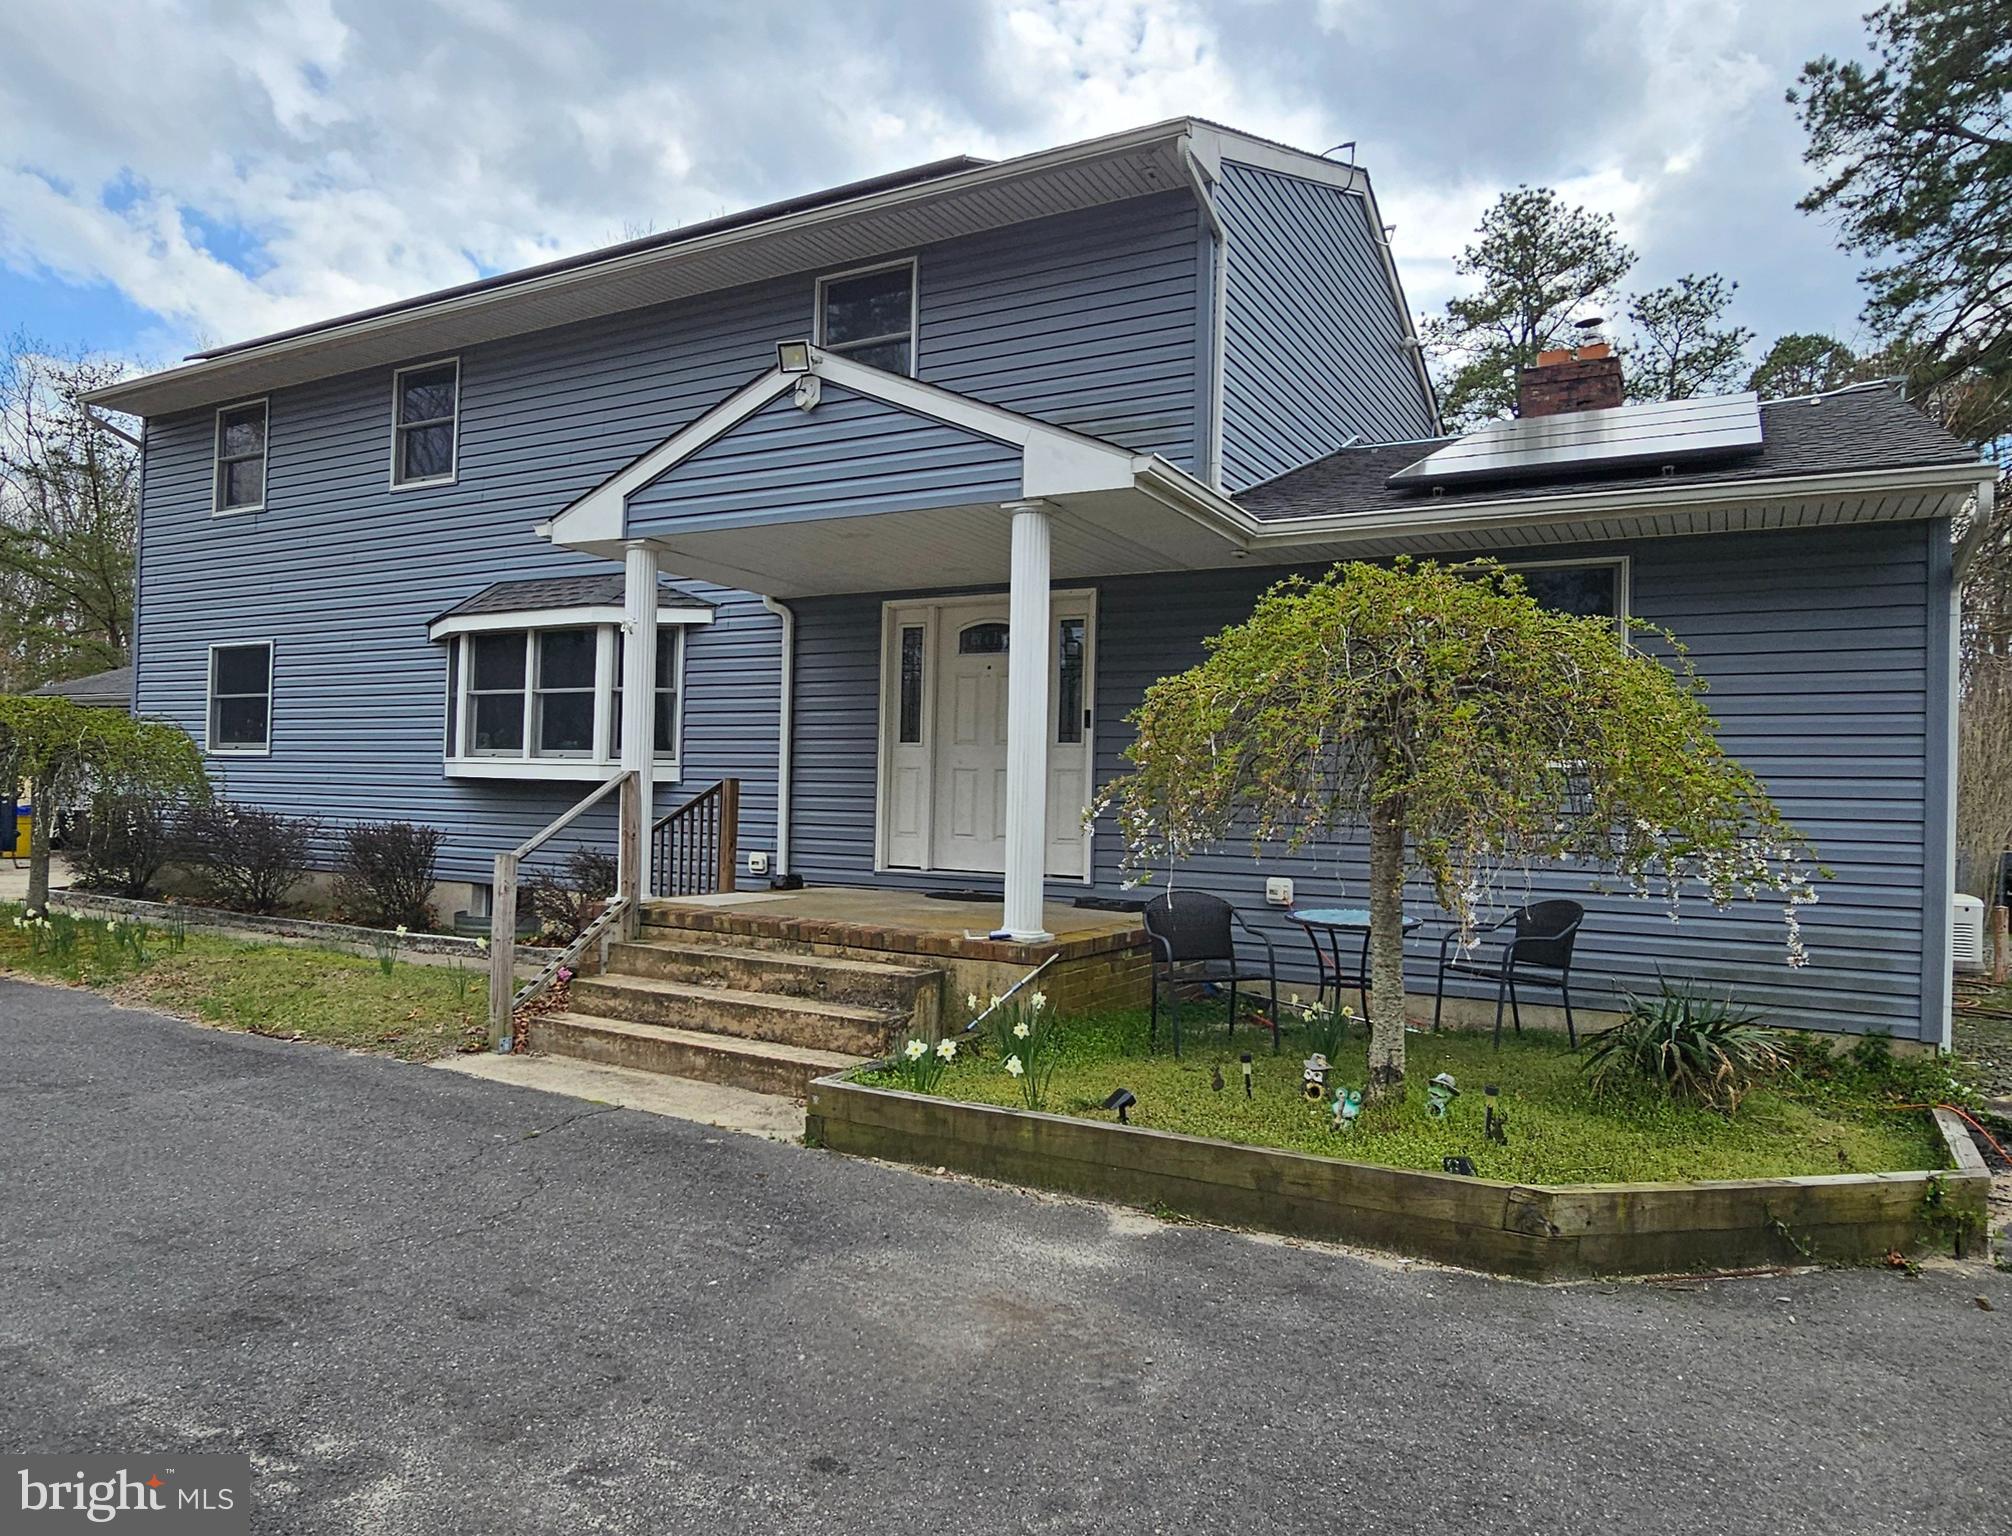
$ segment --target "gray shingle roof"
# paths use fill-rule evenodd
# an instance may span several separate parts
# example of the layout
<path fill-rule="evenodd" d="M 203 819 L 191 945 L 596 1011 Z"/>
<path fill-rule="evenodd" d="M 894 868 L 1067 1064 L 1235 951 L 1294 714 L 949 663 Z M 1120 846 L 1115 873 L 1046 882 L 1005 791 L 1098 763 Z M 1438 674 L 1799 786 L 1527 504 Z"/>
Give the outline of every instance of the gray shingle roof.
<path fill-rule="evenodd" d="M 32 696 L 64 696 L 86 706 L 128 709 L 131 703 L 134 680 L 133 667 L 126 666 L 79 678 L 44 685 L 30 691 Z"/>
<path fill-rule="evenodd" d="M 507 612 L 622 605 L 625 600 L 625 578 L 621 572 L 499 582 L 481 590 L 438 617 L 443 618 Z M 713 605 L 665 582 L 660 586 L 659 609 L 710 609 Z"/>
<path fill-rule="evenodd" d="M 1763 446 L 1758 455 L 1663 476 L 1656 466 L 1517 482 L 1447 487 L 1436 497 L 1430 488 L 1391 489 L 1387 477 L 1454 439 L 1355 445 L 1242 491 L 1233 499 L 1253 517 L 1267 522 L 1350 513 L 1388 513 L 1412 507 L 1442 507 L 1463 502 L 1533 500 L 1560 494 L 1639 487 L 1651 492 L 1660 488 L 1946 463 L 1974 463 L 1978 456 L 1906 401 L 1893 386 L 1879 383 L 1821 395 L 1761 403 Z"/>

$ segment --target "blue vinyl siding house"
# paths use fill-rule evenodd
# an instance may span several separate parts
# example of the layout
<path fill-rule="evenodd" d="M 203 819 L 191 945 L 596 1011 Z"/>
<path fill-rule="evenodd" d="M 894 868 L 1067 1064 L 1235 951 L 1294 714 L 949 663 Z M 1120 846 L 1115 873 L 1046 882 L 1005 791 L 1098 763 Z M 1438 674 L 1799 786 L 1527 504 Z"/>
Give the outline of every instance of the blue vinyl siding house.
<path fill-rule="evenodd" d="M 443 879 L 481 886 L 491 862 L 620 770 L 641 774 L 659 816 L 725 778 L 741 783 L 740 849 L 809 884 L 1000 891 L 1004 934 L 1038 940 L 1045 901 L 1123 896 L 1116 834 L 1080 820 L 1093 789 L 1121 769 L 1127 711 L 1282 575 L 1356 557 L 1493 555 L 1591 584 L 1603 602 L 1675 630 L 1709 680 L 1724 735 L 1836 871 L 1804 923 L 1812 964 L 1786 968 L 1778 910 L 1688 903 L 1677 926 L 1660 907 L 1588 893 L 1583 872 L 1531 870 L 1510 895 L 1571 894 L 1590 906 L 1581 952 L 1588 1006 L 1664 972 L 1733 987 L 1784 1023 L 1940 1041 L 1947 1017 L 1955 521 L 1990 473 L 1885 387 L 1759 406 L 1761 444 L 1741 456 L 1402 490 L 1389 477 L 1439 446 L 1437 413 L 1366 172 L 1188 118 L 995 164 L 957 159 L 218 351 L 96 397 L 146 420 L 134 706 L 189 728 L 229 796 L 328 821 L 405 818 L 444 828 Z M 1264 884 L 1282 875 L 1319 902 L 1365 889 L 1360 848 L 1286 857 L 1226 848 L 1175 876 L 1222 892 L 1304 955 Z"/>

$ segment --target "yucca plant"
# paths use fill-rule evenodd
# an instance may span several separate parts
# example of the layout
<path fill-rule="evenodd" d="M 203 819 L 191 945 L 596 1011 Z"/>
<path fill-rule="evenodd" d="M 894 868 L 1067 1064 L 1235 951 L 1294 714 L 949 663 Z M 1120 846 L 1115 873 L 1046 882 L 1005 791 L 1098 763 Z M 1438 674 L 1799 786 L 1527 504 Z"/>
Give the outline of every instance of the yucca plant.
<path fill-rule="evenodd" d="M 1732 1114 L 1753 1083 L 1786 1067 L 1789 1057 L 1753 1012 L 1726 998 L 1706 996 L 1689 985 L 1673 986 L 1666 979 L 1653 999 L 1630 996 L 1623 1022 L 1587 1037 L 1583 1066 L 1595 1095 L 1645 1081 L 1672 1097 L 1688 1099 Z"/>

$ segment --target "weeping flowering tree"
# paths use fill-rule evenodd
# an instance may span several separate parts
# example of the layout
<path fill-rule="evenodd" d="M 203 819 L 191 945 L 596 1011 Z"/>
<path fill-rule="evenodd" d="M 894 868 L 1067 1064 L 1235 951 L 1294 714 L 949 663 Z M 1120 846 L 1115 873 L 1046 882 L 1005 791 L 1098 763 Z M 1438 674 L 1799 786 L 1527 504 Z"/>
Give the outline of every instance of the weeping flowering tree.
<path fill-rule="evenodd" d="M 208 787 L 201 754 L 187 734 L 171 724 L 130 718 L 121 711 L 85 707 L 65 698 L 0 694 L 0 782 L 10 793 L 18 781 L 27 781 L 35 806 L 26 906 L 30 914 L 46 911 L 49 886 L 49 829 L 56 811 L 87 789 L 183 801 L 207 795 Z"/>
<path fill-rule="evenodd" d="M 1096 809 L 1118 818 L 1130 877 L 1143 880 L 1227 839 L 1296 849 L 1334 843 L 1366 828 L 1369 856 L 1372 1096 L 1403 1092 L 1403 891 L 1408 872 L 1419 869 L 1471 941 L 1477 909 L 1497 870 L 1564 860 L 1583 862 L 1636 893 L 1676 902 L 1693 887 L 1721 909 L 1740 897 L 1782 900 L 1789 964 L 1803 963 L 1796 909 L 1812 900 L 1812 850 L 1781 817 L 1755 776 L 1723 752 L 1701 697 L 1706 688 L 1673 635 L 1635 624 L 1668 644 L 1668 665 L 1625 644 L 1612 621 L 1550 612 L 1526 595 L 1518 578 L 1487 561 L 1458 567 L 1402 560 L 1389 567 L 1347 563 L 1316 581 L 1293 577 L 1265 594 L 1249 619 L 1211 639 L 1202 664 L 1154 684 L 1132 719 L 1131 771 L 1105 788 Z"/>

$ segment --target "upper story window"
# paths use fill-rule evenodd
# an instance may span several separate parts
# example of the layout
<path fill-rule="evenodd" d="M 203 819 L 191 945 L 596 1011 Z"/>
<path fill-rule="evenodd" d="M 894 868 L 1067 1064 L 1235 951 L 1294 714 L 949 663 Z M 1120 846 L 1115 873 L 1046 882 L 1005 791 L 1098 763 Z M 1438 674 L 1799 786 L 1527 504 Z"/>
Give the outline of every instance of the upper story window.
<path fill-rule="evenodd" d="M 394 376 L 393 484 L 414 485 L 452 482 L 456 473 L 458 410 L 458 359 L 400 369 Z"/>
<path fill-rule="evenodd" d="M 817 329 L 819 344 L 828 352 L 897 374 L 913 375 L 916 349 L 916 263 L 912 259 L 886 266 L 828 276 L 818 280 Z"/>
<path fill-rule="evenodd" d="M 211 646 L 209 664 L 206 750 L 212 753 L 264 754 L 270 750 L 272 645 L 268 642 Z"/>
<path fill-rule="evenodd" d="M 261 508 L 265 500 L 268 404 L 262 400 L 222 408 L 217 412 L 214 487 L 214 509 L 219 512 L 251 511 Z"/>

